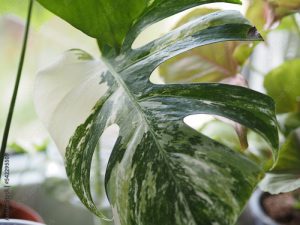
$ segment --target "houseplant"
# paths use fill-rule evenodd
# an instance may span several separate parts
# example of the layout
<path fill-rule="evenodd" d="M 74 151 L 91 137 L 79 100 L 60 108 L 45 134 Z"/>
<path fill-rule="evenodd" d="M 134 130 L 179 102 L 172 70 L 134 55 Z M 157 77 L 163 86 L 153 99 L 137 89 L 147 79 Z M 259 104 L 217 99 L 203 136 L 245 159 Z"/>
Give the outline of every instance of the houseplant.
<path fill-rule="evenodd" d="M 156 85 L 149 82 L 149 76 L 154 69 L 168 59 L 190 49 L 203 45 L 228 40 L 261 40 L 259 33 L 238 12 L 217 12 L 194 20 L 176 29 L 162 37 L 138 49 L 131 49 L 132 43 L 143 28 L 168 16 L 184 10 L 211 1 L 131 1 L 125 3 L 121 1 L 84 1 L 73 1 L 71 5 L 66 1 L 38 1 L 44 6 L 90 36 L 95 37 L 98 41 L 102 56 L 100 61 L 80 50 L 73 50 L 67 53 L 53 65 L 40 72 L 37 82 L 36 102 L 38 111 L 48 127 L 60 150 L 66 149 L 66 165 L 69 178 L 82 202 L 97 215 L 104 217 L 101 211 L 97 210 L 91 195 L 89 183 L 90 166 L 94 149 L 104 129 L 115 123 L 119 126 L 119 134 L 109 162 L 105 180 L 107 194 L 113 209 L 115 224 L 233 224 L 244 205 L 264 173 L 261 167 L 241 153 L 233 151 L 202 135 L 185 125 L 183 118 L 191 114 L 208 113 L 226 117 L 251 128 L 266 138 L 273 147 L 275 161 L 277 153 L 277 132 L 273 101 L 265 96 L 245 88 L 222 84 L 190 84 Z M 234 4 L 240 1 L 226 1 Z M 123 16 L 125 12 L 128 17 Z"/>
<path fill-rule="evenodd" d="M 147 26 L 166 17 L 194 6 L 215 1 L 134 1 L 127 2 L 117 1 L 73 1 L 71 5 L 66 1 L 53 1 L 40 0 L 44 6 L 90 36 L 97 38 L 102 55 L 101 60 L 97 60 L 83 51 L 75 50 L 66 53 L 60 60 L 40 73 L 37 83 L 36 102 L 40 113 L 60 149 L 66 149 L 66 164 L 69 177 L 75 190 L 85 205 L 97 215 L 104 217 L 94 204 L 90 191 L 90 166 L 94 150 L 104 129 L 115 123 L 119 126 L 119 136 L 112 153 L 106 174 L 106 186 L 107 194 L 113 207 L 114 219 L 117 224 L 233 224 L 248 198 L 265 172 L 261 165 L 252 160 L 242 153 L 234 151 L 194 131 L 183 122 L 184 117 L 192 114 L 207 113 L 226 117 L 250 128 L 262 135 L 272 146 L 274 162 L 277 157 L 277 125 L 275 117 L 273 101 L 268 97 L 245 88 L 222 84 L 184 84 L 156 85 L 149 82 L 149 76 L 156 67 L 168 59 L 190 49 L 215 42 L 230 40 L 261 40 L 260 34 L 237 12 L 217 12 L 191 21 L 160 38 L 138 49 L 132 49 L 131 45 L 138 34 Z M 239 3 L 233 0 L 226 2 Z M 128 17 L 124 18 L 124 11 Z"/>

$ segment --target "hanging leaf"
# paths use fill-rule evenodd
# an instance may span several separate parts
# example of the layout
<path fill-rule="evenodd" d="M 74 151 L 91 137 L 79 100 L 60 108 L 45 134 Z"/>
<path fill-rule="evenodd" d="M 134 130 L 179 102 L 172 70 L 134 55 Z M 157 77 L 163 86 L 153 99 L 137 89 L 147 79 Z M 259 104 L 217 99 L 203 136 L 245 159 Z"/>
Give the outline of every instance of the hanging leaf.
<path fill-rule="evenodd" d="M 115 224 L 126 225 L 145 225 L 162 224 L 167 225 L 200 224 L 233 224 L 264 173 L 261 168 L 242 154 L 234 151 L 197 132 L 185 124 L 183 120 L 186 116 L 194 114 L 210 114 L 222 116 L 247 126 L 262 135 L 273 147 L 274 160 L 276 158 L 278 141 L 273 101 L 269 97 L 243 87 L 221 84 L 179 84 L 159 85 L 149 82 L 150 74 L 163 62 L 193 48 L 222 41 L 233 40 L 248 41 L 261 39 L 255 29 L 237 12 L 232 11 L 218 12 L 196 19 L 184 25 L 138 49 L 131 49 L 131 45 L 138 33 L 148 25 L 173 14 L 196 5 L 216 1 L 184 0 L 176 1 L 166 0 L 146 1 L 134 0 L 124 3 L 120 1 L 72 1 L 40 0 L 42 4 L 88 34 L 97 37 L 102 50 L 102 60 L 96 60 L 86 53 L 78 50 L 68 52 L 54 64 L 39 73 L 35 100 L 39 113 L 48 126 L 50 132 L 60 149 L 65 152 L 67 173 L 75 191 L 85 205 L 100 217 L 105 217 L 96 207 L 92 198 L 90 188 L 90 170 L 93 153 L 103 131 L 112 124 L 118 124 L 119 134 L 111 154 L 106 173 L 105 182 L 107 195 L 111 204 Z M 113 32 L 121 27 L 120 32 Z"/>

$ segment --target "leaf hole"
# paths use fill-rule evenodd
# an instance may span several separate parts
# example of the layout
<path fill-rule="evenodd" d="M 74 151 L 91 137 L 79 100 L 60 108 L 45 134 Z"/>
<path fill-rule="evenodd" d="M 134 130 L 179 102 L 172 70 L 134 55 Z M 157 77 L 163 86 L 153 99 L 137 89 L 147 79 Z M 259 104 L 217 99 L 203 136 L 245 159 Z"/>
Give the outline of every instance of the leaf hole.
<path fill-rule="evenodd" d="M 168 84 L 199 83 L 222 82 L 226 83 L 237 75 L 238 75 L 240 67 L 237 61 L 233 56 L 235 51 L 239 46 L 241 42 L 233 41 L 226 41 L 228 42 L 216 43 L 195 48 L 180 54 L 168 60 L 163 63 L 153 71 L 150 77 L 150 81 L 155 84 L 162 84 L 164 83 Z"/>
<path fill-rule="evenodd" d="M 110 155 L 115 144 L 119 135 L 119 126 L 116 124 L 114 124 L 105 129 L 105 130 L 100 138 L 99 142 L 100 144 L 100 157 L 102 161 L 101 168 L 103 175 L 104 177 Z"/>
<path fill-rule="evenodd" d="M 113 124 L 105 129 L 99 140 L 98 148 L 95 152 L 93 158 L 91 169 L 91 185 L 92 195 L 95 202 L 99 209 L 104 213 L 107 218 L 111 218 L 112 216 L 110 205 L 105 193 L 105 188 L 104 183 L 105 173 L 111 152 L 116 142 L 119 135 L 119 127 L 117 124 Z"/>
<path fill-rule="evenodd" d="M 243 127 L 242 125 L 224 117 L 205 114 L 198 114 L 196 115 L 191 115 L 184 118 L 184 122 L 193 129 L 210 138 L 230 148 L 231 149 L 244 154 L 255 160 L 264 164 L 269 162 L 272 158 L 272 153 L 271 146 L 266 142 L 262 136 L 252 130 L 248 128 Z M 246 148 L 243 147 L 244 143 L 241 142 L 246 138 Z"/>

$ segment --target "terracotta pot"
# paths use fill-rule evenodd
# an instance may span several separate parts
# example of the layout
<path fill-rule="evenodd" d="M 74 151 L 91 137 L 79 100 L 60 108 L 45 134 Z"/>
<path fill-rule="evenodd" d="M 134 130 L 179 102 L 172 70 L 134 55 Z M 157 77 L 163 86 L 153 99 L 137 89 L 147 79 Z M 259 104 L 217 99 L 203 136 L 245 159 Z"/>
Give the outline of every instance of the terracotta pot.
<path fill-rule="evenodd" d="M 0 201 L 0 218 L 3 219 L 7 219 L 5 214 L 8 213 L 9 215 L 9 219 L 16 219 L 20 220 L 31 221 L 40 223 L 44 223 L 44 222 L 40 215 L 32 209 L 27 206 L 23 205 L 25 204 L 18 203 L 14 201 L 9 201 L 9 209 L 6 205 L 4 201 Z M 0 223 L 1 225 L 2 223 L 2 222 Z"/>

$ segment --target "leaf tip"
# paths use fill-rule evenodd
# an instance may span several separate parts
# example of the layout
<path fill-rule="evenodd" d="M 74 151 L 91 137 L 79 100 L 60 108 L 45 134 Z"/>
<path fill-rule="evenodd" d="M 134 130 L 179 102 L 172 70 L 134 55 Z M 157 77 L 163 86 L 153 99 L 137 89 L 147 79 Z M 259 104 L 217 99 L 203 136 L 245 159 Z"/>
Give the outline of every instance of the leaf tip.
<path fill-rule="evenodd" d="M 248 37 L 259 40 L 264 41 L 264 40 L 261 34 L 260 34 L 255 26 L 251 27 L 248 31 Z"/>

